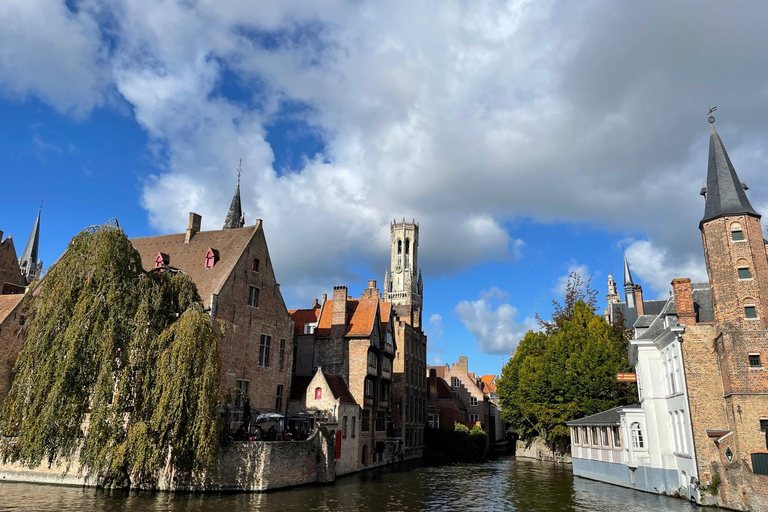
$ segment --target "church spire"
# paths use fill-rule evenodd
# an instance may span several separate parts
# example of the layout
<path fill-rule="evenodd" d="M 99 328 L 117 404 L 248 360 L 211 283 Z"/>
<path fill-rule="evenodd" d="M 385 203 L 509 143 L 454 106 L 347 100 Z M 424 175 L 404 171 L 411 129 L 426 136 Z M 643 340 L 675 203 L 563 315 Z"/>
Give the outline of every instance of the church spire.
<path fill-rule="evenodd" d="M 240 164 L 238 170 L 238 174 L 236 190 L 234 195 L 224 224 L 223 229 L 230 229 L 239 228 L 244 226 L 244 217 L 242 210 L 240 192 L 240 183 L 242 171 L 242 159 L 240 159 Z"/>
<path fill-rule="evenodd" d="M 625 254 L 624 256 L 624 286 L 630 285 L 634 285 L 632 278 L 631 272 L 628 263 L 628 261 Z"/>
<path fill-rule="evenodd" d="M 30 236 L 23 252 L 19 260 L 19 264 L 22 273 L 30 283 L 37 275 L 42 266 L 42 262 L 38 261 L 39 247 L 39 237 L 41 213 L 43 203 L 41 199 L 39 210 Z"/>
<path fill-rule="evenodd" d="M 707 182 L 706 187 L 702 189 L 701 193 L 705 198 L 705 212 L 700 224 L 700 228 L 707 222 L 723 216 L 734 215 L 747 215 L 760 218 L 759 214 L 753 209 L 746 195 L 747 186 L 741 182 L 731 162 L 721 139 L 714 126 L 714 117 L 710 116 L 709 120 L 712 128 L 710 143 Z"/>

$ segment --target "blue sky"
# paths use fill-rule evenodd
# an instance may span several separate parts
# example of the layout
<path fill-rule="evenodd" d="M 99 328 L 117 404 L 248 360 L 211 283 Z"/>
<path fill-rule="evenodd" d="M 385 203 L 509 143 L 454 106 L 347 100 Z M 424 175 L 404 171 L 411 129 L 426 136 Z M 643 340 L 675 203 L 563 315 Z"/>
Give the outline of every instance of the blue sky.
<path fill-rule="evenodd" d="M 21 252 L 44 195 L 40 254 L 47 267 L 61 254 L 70 238 L 85 227 L 117 218 L 130 237 L 183 231 L 190 210 L 203 214 L 203 229 L 220 229 L 234 189 L 238 160 L 243 159 L 243 198 L 247 224 L 262 217 L 276 270 L 289 307 L 302 307 L 340 283 L 357 295 L 371 278 L 381 282 L 388 257 L 389 221 L 406 215 L 420 221 L 420 258 L 425 280 L 424 322 L 430 337 L 429 362 L 449 363 L 466 354 L 477 373 L 496 373 L 538 313 L 549 316 L 553 299 L 561 299 L 563 279 L 573 269 L 592 277 L 603 308 L 606 277 L 612 266 L 620 272 L 624 250 L 647 297 L 665 296 L 672 277 L 705 278 L 698 223 L 704 204 L 698 193 L 706 174 L 709 105 L 718 104 L 718 128 L 756 210 L 768 213 L 768 182 L 765 156 L 768 68 L 762 67 L 766 16 L 758 1 L 729 10 L 718 2 L 622 5 L 609 1 L 573 2 L 345 2 L 208 2 L 7 0 L 0 9 L 0 65 L 0 187 L 6 192 L 0 227 Z"/>

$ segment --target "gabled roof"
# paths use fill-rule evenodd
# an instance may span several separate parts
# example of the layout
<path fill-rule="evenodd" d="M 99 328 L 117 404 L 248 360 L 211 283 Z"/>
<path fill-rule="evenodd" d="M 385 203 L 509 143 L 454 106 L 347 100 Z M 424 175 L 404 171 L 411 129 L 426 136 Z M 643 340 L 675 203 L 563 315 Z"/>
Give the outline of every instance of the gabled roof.
<path fill-rule="evenodd" d="M 335 398 L 340 400 L 340 403 L 355 405 L 357 405 L 357 403 L 349 390 L 347 385 L 342 377 L 327 374 L 323 371 L 323 375 L 331 390 Z"/>
<path fill-rule="evenodd" d="M 147 270 L 155 268 L 155 258 L 159 251 L 169 256 L 169 266 L 184 271 L 194 282 L 205 307 L 210 307 L 211 295 L 219 292 L 250 241 L 260 228 L 260 220 L 255 226 L 215 231 L 202 231 L 194 234 L 189 243 L 185 243 L 185 233 L 138 238 L 134 238 L 130 240 L 135 249 L 140 253 L 143 267 Z M 219 252 L 219 261 L 211 268 L 205 268 L 205 254 L 210 247 Z"/>
<path fill-rule="evenodd" d="M 0 323 L 4 321 L 7 317 L 18 305 L 23 299 L 25 295 L 23 294 L 11 294 L 9 295 L 0 295 Z"/>
<path fill-rule="evenodd" d="M 761 218 L 751 205 L 746 195 L 746 187 L 741 181 L 736 173 L 714 124 L 712 124 L 712 133 L 710 139 L 710 145 L 707 180 L 707 187 L 701 191 L 705 198 L 705 210 L 704 215 L 700 223 L 700 228 L 705 222 L 728 215 L 748 215 Z"/>
<path fill-rule="evenodd" d="M 322 308 L 319 305 L 309 309 L 304 309 L 288 310 L 294 323 L 294 335 L 300 335 L 304 334 L 304 325 L 317 322 Z"/>
<path fill-rule="evenodd" d="M 354 298 L 348 297 L 346 306 L 347 316 L 347 327 L 345 335 L 353 337 L 362 337 L 369 336 L 373 330 L 374 322 L 376 318 L 376 314 L 379 309 L 379 299 L 374 297 L 372 298 Z M 333 300 L 326 300 L 323 306 L 321 315 L 315 332 L 317 336 L 329 336 L 331 331 L 333 311 Z"/>
<path fill-rule="evenodd" d="M 572 426 L 587 425 L 585 426 L 600 425 L 619 425 L 620 423 L 621 411 L 625 409 L 633 409 L 641 407 L 639 403 L 635 404 L 617 407 L 599 413 L 572 421 L 566 422 L 567 425 Z"/>
<path fill-rule="evenodd" d="M 448 384 L 443 378 L 437 377 L 436 379 L 436 383 L 437 399 L 454 399 L 452 394 L 451 389 Z"/>

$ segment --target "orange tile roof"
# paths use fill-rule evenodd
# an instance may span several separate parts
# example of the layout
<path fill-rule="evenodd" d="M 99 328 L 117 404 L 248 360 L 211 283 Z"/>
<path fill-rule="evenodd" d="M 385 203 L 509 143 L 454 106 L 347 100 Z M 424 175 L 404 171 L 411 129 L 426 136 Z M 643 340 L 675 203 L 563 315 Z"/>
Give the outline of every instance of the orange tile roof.
<path fill-rule="evenodd" d="M 294 335 L 300 335 L 304 334 L 304 326 L 309 323 L 317 322 L 321 309 L 319 305 L 317 307 L 309 309 L 302 309 L 290 310 L 288 311 L 294 323 Z"/>
<path fill-rule="evenodd" d="M 6 295 L 0 295 L 0 322 L 3 322 L 7 317 L 18 305 L 23 299 L 25 295 L 23 294 L 8 294 Z"/>
<path fill-rule="evenodd" d="M 155 258 L 159 252 L 168 255 L 170 267 L 182 270 L 190 276 L 196 285 L 205 307 L 210 307 L 211 295 L 219 292 L 251 239 L 259 229 L 260 224 L 241 228 L 212 231 L 203 231 L 196 233 L 188 243 L 184 243 L 186 233 L 174 234 L 130 239 L 135 249 L 140 253 L 143 267 L 147 270 L 155 269 Z M 218 259 L 212 268 L 206 268 L 204 256 L 210 247 L 218 252 Z"/>
<path fill-rule="evenodd" d="M 347 325 L 346 336 L 367 336 L 371 334 L 379 304 L 379 298 L 355 298 L 347 297 Z M 333 310 L 333 300 L 327 300 L 324 304 L 316 332 L 317 336 L 329 336 L 331 331 Z"/>

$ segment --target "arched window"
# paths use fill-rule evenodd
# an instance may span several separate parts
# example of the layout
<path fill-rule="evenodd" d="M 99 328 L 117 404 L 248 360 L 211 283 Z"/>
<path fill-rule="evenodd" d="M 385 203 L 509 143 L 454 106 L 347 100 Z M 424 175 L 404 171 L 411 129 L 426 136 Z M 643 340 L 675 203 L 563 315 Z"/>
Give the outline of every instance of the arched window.
<path fill-rule="evenodd" d="M 205 268 L 212 268 L 215 264 L 216 256 L 214 250 L 211 248 L 209 248 L 206 253 L 204 258 L 205 260 Z"/>
<path fill-rule="evenodd" d="M 410 246 L 410 240 L 408 239 L 406 239 L 405 248 L 405 253 L 408 254 L 409 254 Z"/>
<path fill-rule="evenodd" d="M 398 240 L 397 247 L 397 253 L 400 254 L 402 253 L 402 240 Z"/>
<path fill-rule="evenodd" d="M 315 400 L 321 400 L 322 398 L 322 389 L 321 387 L 317 387 L 315 390 Z"/>
<path fill-rule="evenodd" d="M 754 319 L 758 318 L 756 307 L 754 299 L 750 298 L 745 298 L 743 301 L 745 318 L 750 319 Z"/>
<path fill-rule="evenodd" d="M 632 441 L 632 446 L 635 448 L 644 448 L 644 443 L 642 431 L 639 422 L 635 422 L 630 425 Z"/>
<path fill-rule="evenodd" d="M 752 278 L 751 272 L 749 266 L 749 260 L 742 258 L 737 261 L 738 278 L 741 280 L 748 279 Z"/>
<path fill-rule="evenodd" d="M 733 222 L 730 227 L 731 231 L 731 239 L 734 241 L 744 241 L 744 235 L 742 227 L 739 222 Z"/>
<path fill-rule="evenodd" d="M 160 252 L 156 255 L 155 262 L 155 268 L 161 268 L 168 265 L 169 263 L 169 256 L 164 253 Z"/>

